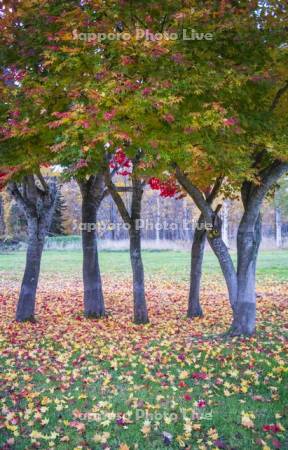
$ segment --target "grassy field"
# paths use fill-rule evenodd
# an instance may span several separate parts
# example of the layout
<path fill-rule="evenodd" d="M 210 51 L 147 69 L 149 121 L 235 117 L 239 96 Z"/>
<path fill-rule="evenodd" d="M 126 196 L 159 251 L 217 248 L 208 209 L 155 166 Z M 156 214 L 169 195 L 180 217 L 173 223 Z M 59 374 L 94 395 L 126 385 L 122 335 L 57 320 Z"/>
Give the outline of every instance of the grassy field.
<path fill-rule="evenodd" d="M 154 276 L 171 277 L 180 281 L 188 280 L 190 264 L 190 252 L 164 251 L 159 252 L 147 251 L 143 251 L 143 256 L 146 272 L 148 276 Z M 49 250 L 44 253 L 42 267 L 42 274 L 55 274 L 60 273 L 65 277 L 69 277 L 81 278 L 82 252 L 77 250 L 73 251 L 66 250 L 60 251 Z M 261 251 L 258 263 L 258 275 L 261 279 L 269 277 L 281 281 L 288 281 L 288 250 L 281 251 Z M 124 251 L 118 252 L 104 251 L 100 253 L 100 260 L 101 268 L 103 273 L 119 275 L 123 274 L 130 273 L 129 253 Z M 8 276 L 13 279 L 19 279 L 23 270 L 25 262 L 25 252 L 12 252 L 14 253 L 0 254 L 0 274 Z M 204 275 L 220 275 L 219 265 L 214 255 L 209 250 L 205 256 L 203 271 Z"/>
<path fill-rule="evenodd" d="M 24 252 L 0 255 L 0 450 L 50 449 L 55 450 L 159 450 L 163 449 L 210 450 L 267 450 L 288 448 L 288 411 L 287 402 L 288 380 L 287 358 L 288 318 L 288 252 L 262 252 L 259 262 L 258 307 L 257 333 L 253 338 L 230 339 L 220 336 L 231 324 L 231 313 L 218 267 L 211 253 L 207 253 L 204 268 L 205 279 L 201 297 L 205 318 L 189 321 L 186 316 L 189 263 L 189 252 L 143 252 L 147 275 L 146 290 L 151 324 L 136 327 L 131 320 L 132 314 L 131 284 L 126 275 L 130 273 L 129 256 L 127 252 L 101 252 L 101 265 L 104 276 L 104 292 L 108 317 L 101 320 L 87 320 L 82 313 L 81 253 L 77 251 L 47 251 L 44 255 L 41 281 L 37 297 L 37 323 L 16 324 L 14 318 L 19 284 L 25 260 Z"/>

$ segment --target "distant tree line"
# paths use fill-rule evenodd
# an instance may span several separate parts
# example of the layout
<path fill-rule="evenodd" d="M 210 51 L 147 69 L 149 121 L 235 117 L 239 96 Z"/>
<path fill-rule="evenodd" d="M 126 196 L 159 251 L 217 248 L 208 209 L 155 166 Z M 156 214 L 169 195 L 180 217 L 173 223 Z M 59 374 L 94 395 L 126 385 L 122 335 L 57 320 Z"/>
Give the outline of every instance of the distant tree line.
<path fill-rule="evenodd" d="M 172 198 L 160 199 L 158 193 L 146 187 L 143 202 L 143 213 L 141 221 L 142 239 L 156 242 L 163 241 L 191 241 L 194 235 L 197 218 L 200 212 L 190 199 L 186 197 L 179 199 Z M 81 234 L 81 202 L 78 184 L 72 181 L 62 186 L 61 194 L 58 198 L 49 233 L 50 236 L 68 236 Z M 275 242 L 276 246 L 280 248 L 284 245 L 288 235 L 288 180 L 284 179 L 275 193 L 274 197 L 267 200 L 263 213 L 263 237 Z M 10 196 L 3 192 L 0 196 L 0 236 L 2 240 L 25 241 L 27 234 L 27 222 L 24 213 L 15 201 L 11 201 Z M 128 231 L 124 226 L 118 210 L 112 198 L 108 195 L 102 203 L 98 216 L 97 227 L 99 238 L 105 240 L 119 241 L 128 239 Z M 221 211 L 223 226 L 223 236 L 228 245 L 233 245 L 236 239 L 238 219 L 241 213 L 241 208 L 237 200 L 225 200 Z M 122 195 L 124 202 L 128 205 L 130 201 L 131 193 L 127 192 Z"/>

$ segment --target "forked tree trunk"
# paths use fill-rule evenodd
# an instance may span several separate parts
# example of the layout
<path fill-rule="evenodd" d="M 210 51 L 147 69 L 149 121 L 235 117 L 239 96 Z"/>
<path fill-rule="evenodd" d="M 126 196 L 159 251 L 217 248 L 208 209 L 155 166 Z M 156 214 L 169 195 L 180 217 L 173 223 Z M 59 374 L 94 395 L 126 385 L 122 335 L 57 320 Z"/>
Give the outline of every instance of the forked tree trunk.
<path fill-rule="evenodd" d="M 27 321 L 33 321 L 35 314 L 35 302 L 41 264 L 41 259 L 46 235 L 50 228 L 57 198 L 57 189 L 54 181 L 49 187 L 43 178 L 39 174 L 39 179 L 44 190 L 38 186 L 34 176 L 26 176 L 21 185 L 20 189 L 16 183 L 11 183 L 9 190 L 26 215 L 28 227 L 28 244 L 25 270 L 22 282 L 19 299 L 16 312 L 16 320 L 20 322 Z"/>
<path fill-rule="evenodd" d="M 105 308 L 98 254 L 97 239 L 97 213 L 103 198 L 104 188 L 104 179 L 102 175 L 91 176 L 87 181 L 79 182 L 82 195 L 82 238 L 83 260 L 83 273 L 84 295 L 84 314 L 88 317 L 100 318 L 105 316 Z"/>
<path fill-rule="evenodd" d="M 288 163 L 275 160 L 269 167 L 262 171 L 261 175 L 262 179 L 260 184 L 256 185 L 246 180 L 242 185 L 241 192 L 244 209 L 244 213 L 238 230 L 237 241 L 237 251 L 238 261 L 236 274 L 231 257 L 221 235 L 221 221 L 217 214 L 218 207 L 214 213 L 209 203 L 200 190 L 190 182 L 186 175 L 175 165 L 177 179 L 184 189 L 190 194 L 206 220 L 212 219 L 213 228 L 208 234 L 209 242 L 220 263 L 221 267 L 229 292 L 229 297 L 233 312 L 233 321 L 229 334 L 234 335 L 243 335 L 250 336 L 255 332 L 256 324 L 256 296 L 255 289 L 256 267 L 257 260 L 261 239 L 261 218 L 260 209 L 266 196 L 269 191 L 283 174 L 287 173 L 288 169 Z M 260 162 L 266 150 L 256 156 L 254 167 Z"/>
<path fill-rule="evenodd" d="M 137 324 L 144 324 L 149 322 L 146 302 L 145 295 L 144 270 L 141 253 L 141 230 L 136 229 L 133 224 L 130 233 L 130 257 L 133 275 L 133 292 L 134 314 L 134 322 Z"/>
<path fill-rule="evenodd" d="M 255 185 L 251 182 L 244 182 L 241 191 L 244 213 L 238 230 L 237 241 L 237 250 L 238 256 L 237 273 L 238 289 L 236 306 L 233 312 L 233 320 L 230 332 L 233 335 L 243 335 L 250 336 L 254 334 L 256 327 L 256 294 L 255 290 L 256 266 L 261 240 L 262 223 L 260 210 L 264 200 L 269 191 L 283 174 L 287 173 L 288 169 L 288 163 L 275 160 L 266 170 L 262 172 L 262 181 L 260 185 Z M 260 162 L 262 157 L 260 154 Z"/>
<path fill-rule="evenodd" d="M 141 179 L 136 176 L 132 176 L 132 186 L 130 190 L 132 191 L 131 212 L 130 214 L 124 202 L 112 180 L 110 172 L 107 170 L 106 177 L 106 184 L 112 197 L 118 208 L 120 214 L 125 224 L 129 226 L 130 248 L 130 258 L 133 276 L 133 294 L 134 316 L 134 322 L 137 324 L 145 324 L 149 322 L 145 293 L 144 270 L 141 249 L 141 231 L 140 227 L 141 217 L 141 209 L 143 193 L 143 188 Z"/>
<path fill-rule="evenodd" d="M 203 317 L 203 313 L 202 308 L 200 302 L 200 291 L 202 272 L 202 268 L 205 248 L 206 240 L 206 230 L 200 229 L 201 225 L 201 220 L 199 220 L 194 234 L 193 241 L 191 256 L 190 288 L 189 293 L 187 318 Z"/>

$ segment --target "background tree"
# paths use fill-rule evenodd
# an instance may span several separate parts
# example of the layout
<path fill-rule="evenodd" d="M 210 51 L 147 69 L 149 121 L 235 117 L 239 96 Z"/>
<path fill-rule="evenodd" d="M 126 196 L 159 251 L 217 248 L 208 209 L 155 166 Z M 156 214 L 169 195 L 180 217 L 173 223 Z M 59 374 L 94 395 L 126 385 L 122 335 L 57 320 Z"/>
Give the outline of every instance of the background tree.
<path fill-rule="evenodd" d="M 5 233 L 5 228 L 4 211 L 4 200 L 0 193 L 0 236 L 3 236 Z"/>
<path fill-rule="evenodd" d="M 60 190 L 55 206 L 54 215 L 53 213 L 52 221 L 49 232 L 52 235 L 58 236 L 62 236 L 66 234 L 65 229 L 65 223 L 64 225 L 66 207 L 65 200 Z"/>

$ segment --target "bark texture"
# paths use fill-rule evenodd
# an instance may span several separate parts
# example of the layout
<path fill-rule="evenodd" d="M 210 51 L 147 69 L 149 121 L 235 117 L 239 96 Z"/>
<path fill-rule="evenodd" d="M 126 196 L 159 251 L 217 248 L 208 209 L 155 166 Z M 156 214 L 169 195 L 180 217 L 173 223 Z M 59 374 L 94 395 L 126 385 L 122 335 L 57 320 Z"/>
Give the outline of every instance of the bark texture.
<path fill-rule="evenodd" d="M 130 257 L 133 275 L 133 288 L 134 310 L 134 322 L 137 324 L 144 324 L 149 322 L 145 294 L 144 271 L 141 249 L 141 230 L 139 227 L 141 216 L 141 207 L 143 191 L 141 180 L 133 178 L 132 182 L 133 188 L 132 196 L 131 215 L 130 242 Z"/>
<path fill-rule="evenodd" d="M 200 302 L 200 292 L 202 272 L 202 268 L 205 248 L 206 240 L 206 231 L 201 229 L 197 228 L 194 233 L 191 256 L 190 288 L 189 291 L 187 318 L 203 317 L 203 313 L 202 308 Z M 198 222 L 199 228 L 201 225 L 201 219 Z"/>
<path fill-rule="evenodd" d="M 222 222 L 220 218 L 216 213 L 212 219 L 213 223 L 213 228 L 208 234 L 208 240 L 211 247 L 218 260 L 227 286 L 229 296 L 229 300 L 232 310 L 237 302 L 237 276 L 232 259 L 230 255 L 229 250 L 226 245 L 222 237 Z"/>
<path fill-rule="evenodd" d="M 257 260 L 261 238 L 261 215 L 259 214 L 255 224 L 249 224 L 245 219 L 245 212 L 240 224 L 237 237 L 237 253 L 238 257 L 237 268 L 237 299 L 236 306 L 233 312 L 233 320 L 230 332 L 233 336 L 243 335 L 250 336 L 255 333 L 256 325 L 256 294 L 255 290 L 256 278 L 256 270 Z"/>
<path fill-rule="evenodd" d="M 23 182 L 19 185 L 15 183 L 11 183 L 9 189 L 12 195 L 24 211 L 28 225 L 28 245 L 26 259 L 26 264 L 16 311 L 16 320 L 20 322 L 27 321 L 33 321 L 35 316 L 35 310 L 36 294 L 40 271 L 42 254 L 46 235 L 50 227 L 57 198 L 57 187 L 54 181 L 48 186 L 42 176 L 39 177 L 40 182 L 37 181 L 33 175 L 24 178 Z"/>
<path fill-rule="evenodd" d="M 143 188 L 141 179 L 133 174 L 132 179 L 132 186 L 130 191 L 132 192 L 131 211 L 130 213 L 112 180 L 110 172 L 108 170 L 105 177 L 107 187 L 112 197 L 116 204 L 120 214 L 125 224 L 127 224 L 129 228 L 130 246 L 130 258 L 133 276 L 133 294 L 134 316 L 134 322 L 137 324 L 145 324 L 149 322 L 147 306 L 145 294 L 145 288 L 144 271 L 141 248 L 141 230 L 139 227 L 141 216 L 141 209 L 143 193 Z"/>
<path fill-rule="evenodd" d="M 216 181 L 210 193 L 206 196 L 195 186 L 190 181 L 185 174 L 177 165 L 176 167 L 176 177 L 178 181 L 195 202 L 201 212 L 199 222 L 203 222 L 204 226 L 209 226 L 208 241 L 218 260 L 227 285 L 230 304 L 233 309 L 237 299 L 237 275 L 229 251 L 222 238 L 222 223 L 218 214 L 219 210 L 213 210 L 212 205 L 218 194 L 223 182 L 223 178 L 219 177 Z M 201 272 L 198 268 L 202 265 L 203 257 L 201 262 L 201 250 L 204 252 L 205 241 L 202 250 L 199 242 L 195 245 L 192 249 L 191 278 L 191 285 L 190 290 L 194 291 L 195 310 L 197 308 L 197 296 L 199 299 L 199 294 L 201 278 Z M 194 261 L 196 273 L 192 275 L 193 255 L 195 251 Z M 190 295 L 189 297 L 189 310 L 190 308 Z"/>
<path fill-rule="evenodd" d="M 88 317 L 100 318 L 105 316 L 105 308 L 98 254 L 97 239 L 97 213 L 104 195 L 105 186 L 104 181 L 104 175 L 100 174 L 91 177 L 87 180 L 78 181 L 82 196 L 82 238 L 83 260 L 83 273 L 84 295 L 84 314 Z"/>
<path fill-rule="evenodd" d="M 255 290 L 256 268 L 258 254 L 261 241 L 261 227 L 262 223 L 260 210 L 264 200 L 269 191 L 283 174 L 287 173 L 288 169 L 288 164 L 275 159 L 275 161 L 265 168 L 259 173 L 260 182 L 257 186 L 251 182 L 244 182 L 241 191 L 242 201 L 244 208 L 244 213 L 238 229 L 237 240 L 237 254 L 238 258 L 237 265 L 237 299 L 236 306 L 233 312 L 233 320 L 230 332 L 233 335 L 243 335 L 250 336 L 254 334 L 256 327 L 256 294 Z M 259 165 L 263 156 L 267 156 L 265 151 L 259 153 L 255 160 L 255 164 Z"/>
<path fill-rule="evenodd" d="M 281 209 L 279 206 L 275 205 L 275 219 L 276 243 L 277 248 L 282 248 L 283 243 L 282 236 L 282 218 Z"/>
<path fill-rule="evenodd" d="M 236 336 L 244 335 L 249 336 L 254 334 L 256 327 L 256 301 L 255 284 L 257 259 L 261 240 L 261 218 L 260 209 L 267 194 L 281 176 L 288 171 L 288 164 L 275 160 L 271 165 L 263 169 L 259 174 L 260 183 L 256 185 L 252 182 L 245 181 L 242 186 L 241 192 L 244 211 L 238 230 L 237 241 L 237 273 L 235 269 L 229 251 L 222 238 L 222 224 L 218 212 L 218 207 L 214 212 L 209 201 L 203 194 L 176 165 L 176 176 L 179 182 L 195 202 L 207 222 L 212 222 L 212 228 L 207 235 L 210 245 L 218 259 L 229 291 L 229 298 L 233 312 L 233 321 L 229 334 Z M 267 154 L 263 152 L 256 157 L 255 168 L 261 161 L 262 156 Z"/>

